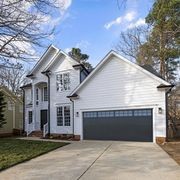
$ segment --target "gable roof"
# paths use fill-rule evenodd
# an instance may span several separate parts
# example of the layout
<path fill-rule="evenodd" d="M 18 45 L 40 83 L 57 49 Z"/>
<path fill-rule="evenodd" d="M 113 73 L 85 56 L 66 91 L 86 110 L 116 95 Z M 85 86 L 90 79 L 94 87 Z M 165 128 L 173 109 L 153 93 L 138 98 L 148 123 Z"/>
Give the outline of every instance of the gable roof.
<path fill-rule="evenodd" d="M 158 77 L 162 79 L 163 79 L 162 76 L 150 65 L 147 64 L 140 66 L 145 69 Z"/>
<path fill-rule="evenodd" d="M 69 58 L 74 61 L 78 64 L 80 63 L 74 59 L 67 54 L 62 50 L 58 50 L 58 51 L 54 57 L 53 58 L 44 69 L 43 72 L 45 72 L 49 70 L 56 61 L 58 56 L 62 54 L 63 55 Z"/>
<path fill-rule="evenodd" d="M 6 97 L 7 97 L 13 101 L 14 102 L 18 102 L 22 103 L 23 102 L 21 98 L 21 97 L 16 96 L 15 94 L 6 87 L 4 86 L 0 86 L 0 91 L 2 91 Z"/>
<path fill-rule="evenodd" d="M 58 51 L 60 50 L 53 45 L 50 45 L 41 57 L 30 72 L 27 76 L 28 77 L 34 76 L 33 75 L 33 74 L 35 71 L 43 61 L 45 56 L 53 49 L 55 49 L 57 53 Z M 55 52 L 55 54 L 54 57 L 56 54 Z"/>
<path fill-rule="evenodd" d="M 116 57 L 121 60 L 125 62 L 139 70 L 145 74 L 149 76 L 160 83 L 165 85 L 169 85 L 171 84 L 157 76 L 153 73 L 134 63 L 123 57 L 113 50 L 111 50 L 97 65 L 94 69 L 85 80 L 74 89 L 68 97 L 70 97 L 77 93 L 77 91 L 81 89 L 96 73 L 105 63 L 109 58 L 114 56 L 115 57 Z"/>

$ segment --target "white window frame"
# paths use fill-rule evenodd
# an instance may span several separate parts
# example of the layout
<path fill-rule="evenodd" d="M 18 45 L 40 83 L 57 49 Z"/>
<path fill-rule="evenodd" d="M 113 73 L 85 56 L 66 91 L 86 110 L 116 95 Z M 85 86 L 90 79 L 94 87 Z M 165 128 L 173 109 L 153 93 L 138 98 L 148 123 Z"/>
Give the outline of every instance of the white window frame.
<path fill-rule="evenodd" d="M 70 73 L 71 72 L 65 72 L 61 73 L 57 73 L 56 76 L 56 90 L 59 92 L 65 91 L 69 91 L 71 88 Z M 68 77 L 65 76 L 68 75 Z"/>
<path fill-rule="evenodd" d="M 42 101 L 46 102 L 47 100 L 48 102 L 48 88 L 49 87 L 45 86 L 42 88 L 42 92 L 41 90 L 42 93 L 41 97 Z M 47 99 L 45 97 L 45 90 L 43 89 L 47 88 L 47 97 L 46 95 Z"/>
<path fill-rule="evenodd" d="M 62 106 L 57 106 L 56 109 L 56 114 L 57 126 L 63 127 L 61 126 L 70 127 L 71 125 L 71 106 L 69 105 L 66 105 Z M 65 108 L 68 107 L 69 109 L 69 116 L 66 116 L 65 112 Z M 62 108 L 62 115 L 58 114 L 58 108 Z M 62 124 L 61 122 L 58 126 L 58 118 L 62 118 Z M 65 119 L 68 118 L 70 119 Z"/>
<path fill-rule="evenodd" d="M 43 87 L 43 101 L 48 101 L 48 90 L 47 86 L 45 87 Z M 47 94 L 45 96 L 45 89 L 47 89 Z M 46 98 L 45 99 L 45 97 L 46 97 Z"/>

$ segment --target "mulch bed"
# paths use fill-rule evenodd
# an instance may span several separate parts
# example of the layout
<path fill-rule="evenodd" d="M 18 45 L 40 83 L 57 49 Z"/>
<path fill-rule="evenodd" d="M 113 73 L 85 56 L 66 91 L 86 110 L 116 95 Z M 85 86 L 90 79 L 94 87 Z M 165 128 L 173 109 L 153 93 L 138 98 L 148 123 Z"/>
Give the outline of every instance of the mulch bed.
<path fill-rule="evenodd" d="M 171 156 L 169 157 L 172 157 L 180 166 L 180 141 L 176 139 L 176 140 L 171 141 L 173 142 L 167 142 L 163 144 L 162 144 L 159 146 Z"/>

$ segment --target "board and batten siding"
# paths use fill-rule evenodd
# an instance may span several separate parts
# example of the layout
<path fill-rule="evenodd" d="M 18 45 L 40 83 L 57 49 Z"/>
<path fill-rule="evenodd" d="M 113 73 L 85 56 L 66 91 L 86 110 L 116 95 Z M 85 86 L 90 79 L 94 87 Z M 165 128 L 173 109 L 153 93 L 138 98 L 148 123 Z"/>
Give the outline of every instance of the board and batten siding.
<path fill-rule="evenodd" d="M 151 77 L 133 66 L 115 57 L 111 57 L 94 75 L 94 76 L 85 83 L 83 88 L 80 88 L 77 93 L 80 98 L 74 101 L 75 105 L 75 135 L 81 135 L 81 138 L 83 138 L 83 132 L 82 112 L 87 111 L 92 111 L 122 109 L 130 109 L 153 108 L 153 139 L 155 142 L 155 137 L 166 137 L 166 120 L 165 97 L 165 91 L 158 91 L 157 86 L 161 83 Z M 157 113 L 160 106 L 163 109 L 162 114 Z M 79 116 L 77 118 L 77 112 L 79 112 Z"/>

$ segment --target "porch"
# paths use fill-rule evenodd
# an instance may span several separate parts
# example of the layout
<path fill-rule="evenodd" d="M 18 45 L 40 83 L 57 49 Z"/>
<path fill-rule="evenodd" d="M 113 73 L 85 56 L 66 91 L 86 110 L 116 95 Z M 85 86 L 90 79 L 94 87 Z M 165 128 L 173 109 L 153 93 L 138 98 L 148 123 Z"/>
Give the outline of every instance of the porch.
<path fill-rule="evenodd" d="M 32 103 L 27 105 L 26 108 L 27 121 L 26 119 L 27 128 L 26 126 L 27 132 L 27 136 L 34 133 L 35 134 L 39 136 L 41 136 L 42 133 L 44 137 L 47 134 L 48 130 L 48 93 L 47 82 L 39 82 L 37 83 L 32 85 Z"/>

